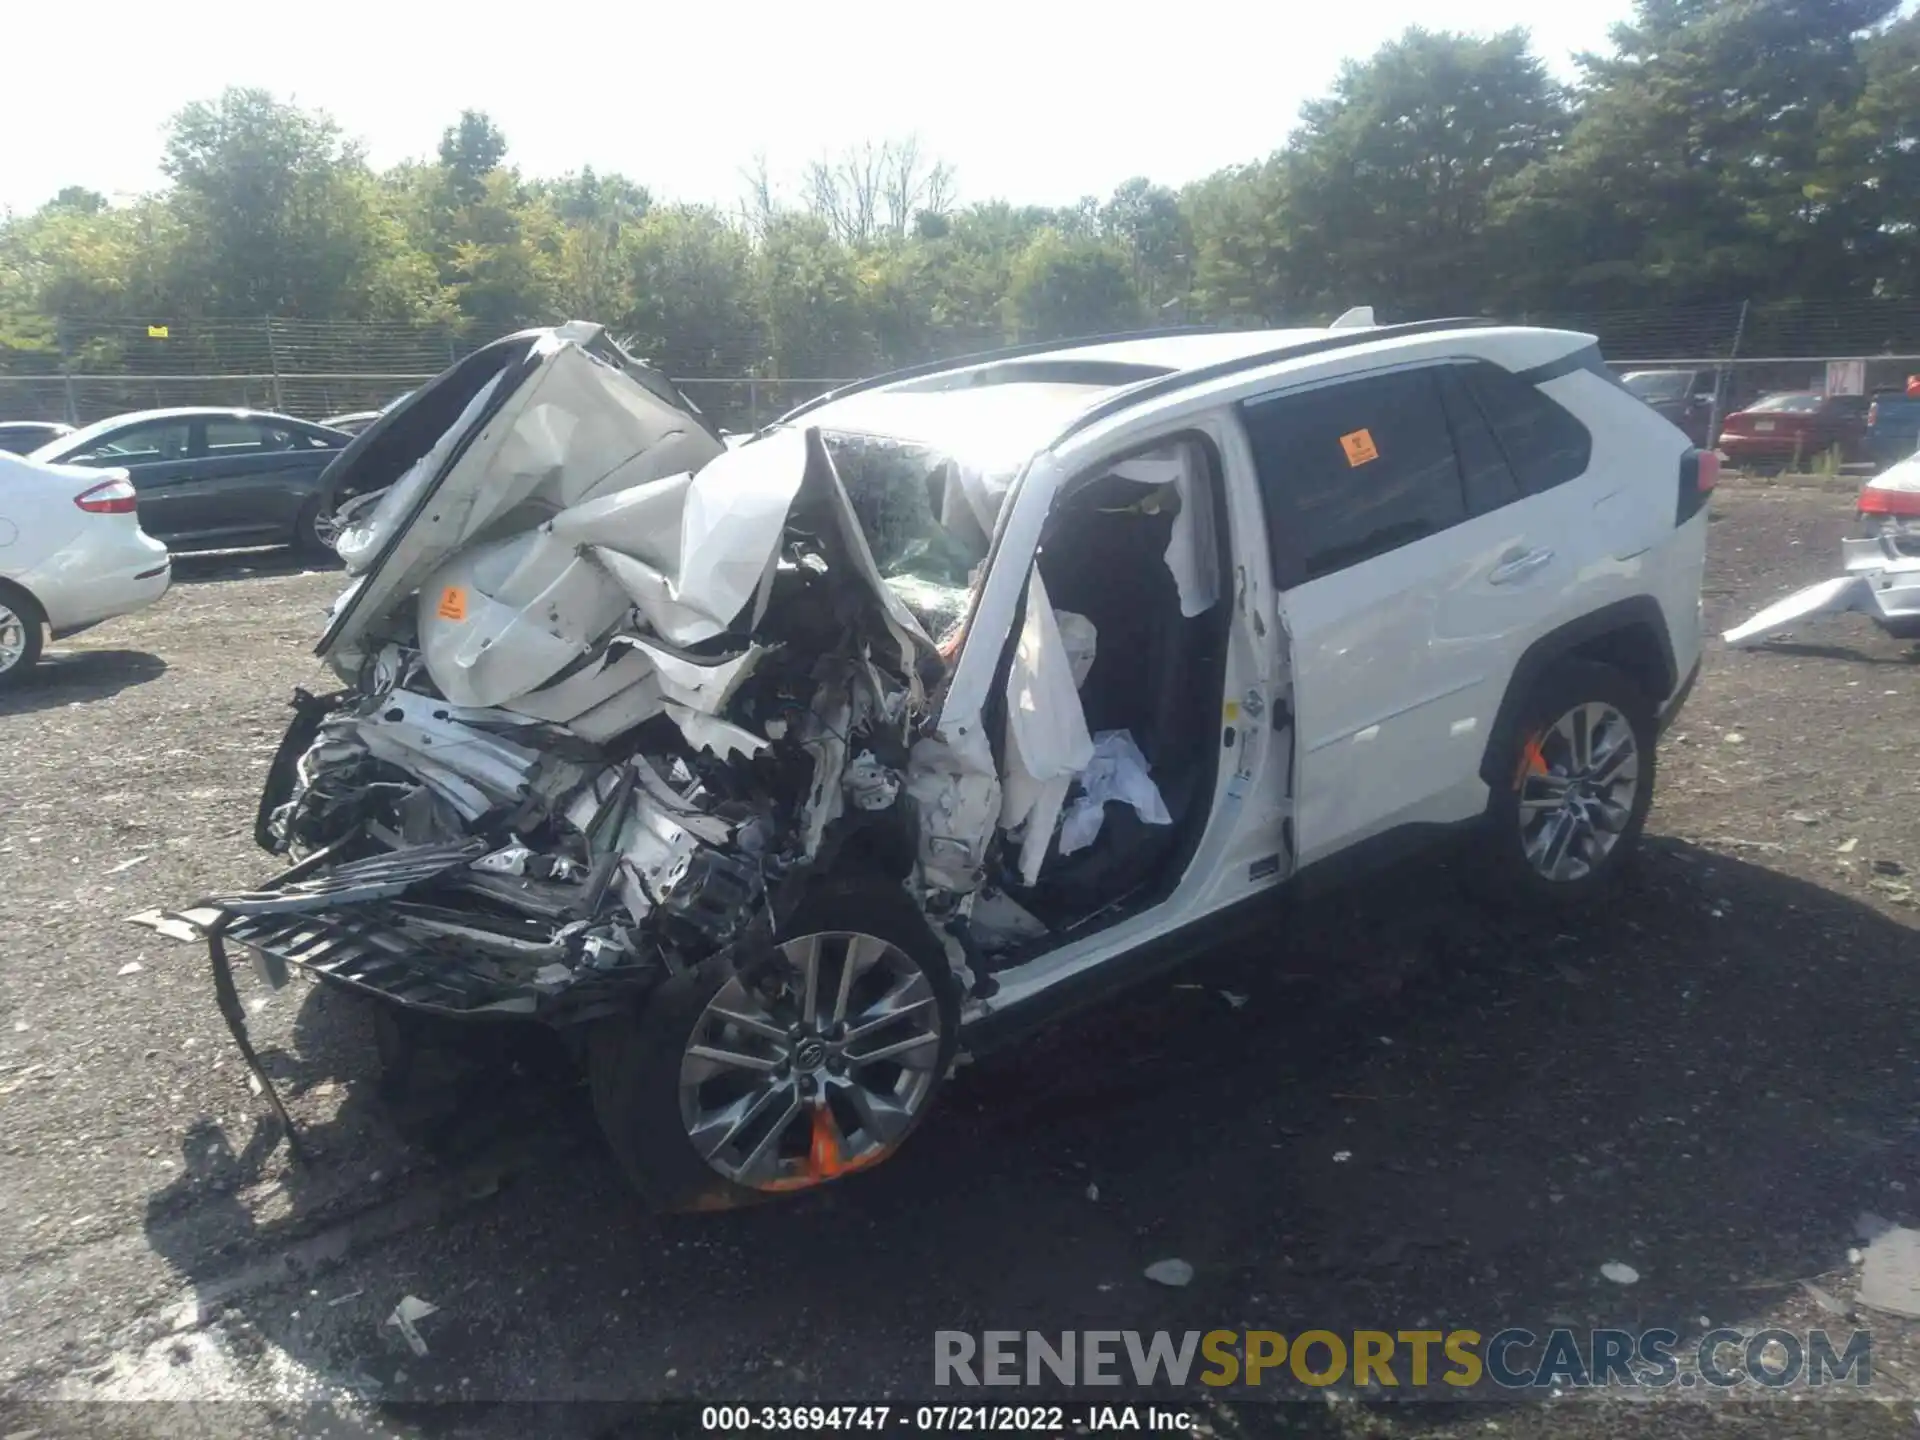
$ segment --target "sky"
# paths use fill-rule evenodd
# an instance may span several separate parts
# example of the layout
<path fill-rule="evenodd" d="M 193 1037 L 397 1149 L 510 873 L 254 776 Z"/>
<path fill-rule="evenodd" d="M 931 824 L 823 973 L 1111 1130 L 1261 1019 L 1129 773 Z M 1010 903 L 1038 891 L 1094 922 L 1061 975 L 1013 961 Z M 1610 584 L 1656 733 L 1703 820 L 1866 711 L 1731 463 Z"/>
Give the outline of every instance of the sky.
<path fill-rule="evenodd" d="M 841 0 L 665 6 L 654 0 L 614 3 L 330 0 L 320 5 L 227 0 L 107 0 L 106 4 L 8 6 L 5 47 L 15 56 L 62 56 L 68 64 L 10 65 L 0 92 L 0 209 L 31 210 L 71 183 L 123 198 L 158 186 L 162 129 L 174 111 L 231 85 L 257 86 L 332 115 L 378 166 L 428 155 L 463 107 L 490 112 L 524 174 L 553 175 L 587 166 L 626 173 L 665 200 L 735 202 L 757 153 L 787 193 L 808 162 L 862 141 L 906 137 L 955 168 L 959 199 L 1063 204 L 1140 174 L 1173 185 L 1270 152 L 1285 140 L 1303 102 L 1327 91 L 1344 59 L 1362 59 L 1412 23 L 1481 34 L 1524 25 L 1552 70 L 1571 79 L 1573 52 L 1605 48 L 1609 24 L 1627 15 L 1630 1 L 1370 0 L 1350 7 L 1311 0 L 1196 0 L 1129 7 L 1042 0 L 969 0 L 963 5 Z"/>

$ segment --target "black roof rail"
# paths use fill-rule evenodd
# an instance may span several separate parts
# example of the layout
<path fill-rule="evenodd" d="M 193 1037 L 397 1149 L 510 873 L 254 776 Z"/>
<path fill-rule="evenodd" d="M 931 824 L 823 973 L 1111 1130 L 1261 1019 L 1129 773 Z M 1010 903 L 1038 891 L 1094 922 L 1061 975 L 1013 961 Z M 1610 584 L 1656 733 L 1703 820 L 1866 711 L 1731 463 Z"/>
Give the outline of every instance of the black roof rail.
<path fill-rule="evenodd" d="M 1121 389 L 1082 412 L 1055 436 L 1049 447 L 1057 445 L 1102 420 L 1142 402 L 1281 360 L 1355 347 L 1375 341 L 1453 330 L 1497 327 L 1509 322 L 1481 317 L 1462 317 L 1419 321 L 1334 332 L 1325 336 L 1190 369 L 1180 370 Z"/>
<path fill-rule="evenodd" d="M 1221 332 L 1218 327 L 1188 325 L 1157 328 L 1093 336 L 1030 343 L 905 367 L 847 384 L 805 402 L 775 419 L 769 426 L 785 424 L 813 410 L 851 395 L 909 380 L 990 363 L 1097 345 Z"/>

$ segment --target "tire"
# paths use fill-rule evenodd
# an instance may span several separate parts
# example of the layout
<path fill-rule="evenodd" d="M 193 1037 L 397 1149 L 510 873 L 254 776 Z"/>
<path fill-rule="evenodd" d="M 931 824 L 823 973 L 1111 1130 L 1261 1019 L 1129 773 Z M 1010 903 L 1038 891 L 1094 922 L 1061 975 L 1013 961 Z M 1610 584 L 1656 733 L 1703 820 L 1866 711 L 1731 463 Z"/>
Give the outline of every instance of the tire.
<path fill-rule="evenodd" d="M 1536 683 L 1502 742 L 1473 877 L 1497 897 L 1552 908 L 1582 908 L 1611 893 L 1637 850 L 1653 794 L 1656 764 L 1654 704 L 1623 671 L 1600 663 L 1570 660 L 1553 665 Z M 1574 716 L 1585 720 L 1589 758 L 1585 778 L 1568 787 L 1559 782 L 1580 772 Z M 1572 795 L 1572 806 L 1552 804 L 1556 793 Z"/>
<path fill-rule="evenodd" d="M 831 886 L 805 899 L 771 948 L 738 964 L 725 953 L 670 979 L 649 997 L 639 1015 L 603 1020 L 589 1038 L 589 1080 L 596 1116 L 622 1172 L 651 1208 L 660 1213 L 729 1209 L 816 1187 L 889 1158 L 925 1117 L 952 1062 L 958 1031 L 958 995 L 947 957 L 918 910 L 896 884 L 864 882 Z M 716 1018 L 710 1004 L 778 1023 L 800 1016 L 798 977 L 809 937 L 816 941 L 817 1029 L 776 1040 Z M 831 1008 L 853 939 L 860 949 L 845 1016 L 856 1023 L 883 993 L 899 999 L 868 1032 L 832 1040 Z M 718 1064 L 687 1053 L 697 1040 L 711 1053 L 749 1052 L 740 1058 L 786 1057 L 786 1078 Z M 862 1049 L 902 1049 L 910 1059 L 861 1058 Z M 783 1000 L 763 1006 L 763 989 L 778 980 Z M 696 1129 L 710 1145 L 711 1162 L 695 1145 Z"/>
<path fill-rule="evenodd" d="M 298 514 L 290 543 L 294 550 L 303 555 L 331 558 L 336 554 L 332 545 L 317 529 L 325 498 L 324 494 L 316 494 L 307 501 Z"/>
<path fill-rule="evenodd" d="M 0 585 L 0 692 L 27 682 L 40 658 L 44 641 L 45 617 L 38 604 L 22 591 Z"/>

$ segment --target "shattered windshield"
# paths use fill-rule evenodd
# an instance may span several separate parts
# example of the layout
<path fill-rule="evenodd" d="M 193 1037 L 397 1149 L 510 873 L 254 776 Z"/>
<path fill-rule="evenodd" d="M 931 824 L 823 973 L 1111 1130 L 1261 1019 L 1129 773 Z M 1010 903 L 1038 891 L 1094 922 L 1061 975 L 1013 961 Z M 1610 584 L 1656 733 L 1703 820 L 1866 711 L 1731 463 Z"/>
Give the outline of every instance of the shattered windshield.
<path fill-rule="evenodd" d="M 965 618 L 973 572 L 987 554 L 987 539 L 975 525 L 959 528 L 942 523 L 944 486 L 955 473 L 952 458 L 934 447 L 873 435 L 827 431 L 822 435 L 883 580 L 936 639 Z"/>

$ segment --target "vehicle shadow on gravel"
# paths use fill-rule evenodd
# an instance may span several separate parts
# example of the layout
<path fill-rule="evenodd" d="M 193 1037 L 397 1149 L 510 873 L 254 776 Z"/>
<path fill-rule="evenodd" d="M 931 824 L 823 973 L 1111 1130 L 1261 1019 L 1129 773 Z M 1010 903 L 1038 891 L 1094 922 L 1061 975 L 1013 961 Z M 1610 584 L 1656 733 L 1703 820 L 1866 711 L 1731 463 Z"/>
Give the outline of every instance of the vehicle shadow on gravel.
<path fill-rule="evenodd" d="M 747 1212 L 647 1221 L 596 1144 L 553 1144 L 585 1133 L 579 1090 L 501 1077 L 477 1130 L 492 1147 L 541 1155 L 470 1215 L 446 1220 L 458 1243 L 411 1234 L 344 1260 L 338 1290 L 364 1283 L 391 1306 L 397 1267 L 418 1294 L 462 1299 L 434 1322 L 433 1358 L 407 1360 L 385 1397 L 432 1399 L 431 1385 L 489 1370 L 489 1357 L 552 1343 L 556 1376 L 604 1373 L 596 1398 L 652 1398 L 667 1382 L 633 1362 L 669 1341 L 682 1393 L 795 1400 L 868 1395 L 876 1356 L 907 1355 L 919 1391 L 936 1329 L 1367 1330 L 1662 1325 L 1697 1336 L 1701 1317 L 1734 1325 L 1843 1263 L 1858 1212 L 1920 1221 L 1920 1071 L 1912 1064 L 1920 1001 L 1915 930 L 1843 895 L 1681 842 L 1656 840 L 1630 891 L 1579 930 L 1479 909 L 1441 869 L 1409 869 L 1302 912 L 1287 936 L 1221 953 L 960 1072 L 902 1156 L 854 1184 Z M 315 1028 L 269 1065 L 296 1085 L 367 1062 L 365 1042 Z M 290 1184 L 292 1211 L 274 1222 L 242 1221 L 252 1239 L 297 1232 L 338 1181 L 325 1157 Z M 384 1123 L 369 1078 L 347 1078 L 349 1105 L 312 1135 L 331 1154 L 356 1153 L 350 1125 Z M 561 1399 L 518 1363 L 491 1371 L 513 1400 Z M 1190 1285 L 1171 1290 L 1142 1279 L 1144 1266 L 1171 1257 L 1194 1267 Z M 259 1317 L 264 1336 L 300 1354 L 315 1344 L 302 1325 Z M 1639 1273 L 1630 1287 L 1601 1278 L 1609 1261 Z M 1286 1423 L 1315 1433 L 1302 1406 L 1285 1406 Z M 336 1345 L 364 1346 L 372 1328 L 355 1328 Z"/>
<path fill-rule="evenodd" d="M 183 585 L 289 576 L 343 569 L 336 559 L 280 547 L 281 548 L 175 553 L 172 558 L 173 583 Z"/>
<path fill-rule="evenodd" d="M 1756 653 L 1771 653 L 1786 656 L 1833 659 L 1838 661 L 1877 666 L 1920 666 L 1920 642 L 1914 643 L 1906 652 L 1889 655 L 1874 655 L 1846 646 L 1777 640 L 1755 647 Z"/>
<path fill-rule="evenodd" d="M 92 649 L 61 652 L 57 647 L 45 656 L 20 688 L 0 693 L 0 716 L 27 714 L 106 698 L 158 678 L 168 670 L 166 660 L 145 651 L 124 649 Z"/>

